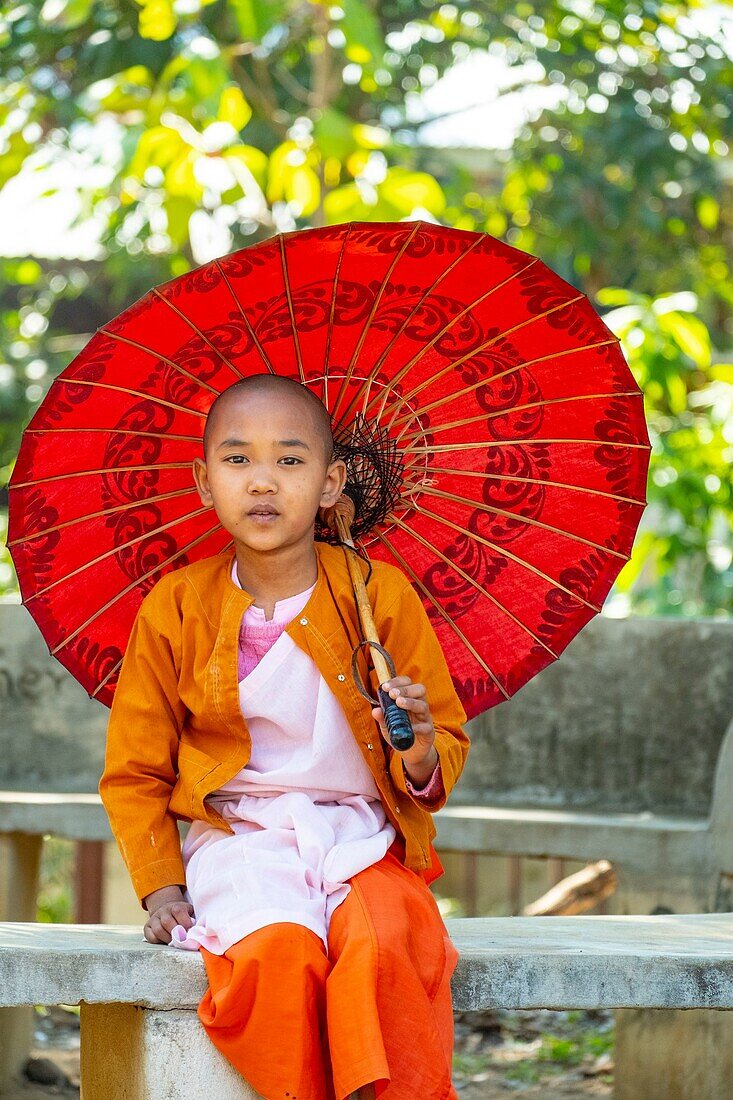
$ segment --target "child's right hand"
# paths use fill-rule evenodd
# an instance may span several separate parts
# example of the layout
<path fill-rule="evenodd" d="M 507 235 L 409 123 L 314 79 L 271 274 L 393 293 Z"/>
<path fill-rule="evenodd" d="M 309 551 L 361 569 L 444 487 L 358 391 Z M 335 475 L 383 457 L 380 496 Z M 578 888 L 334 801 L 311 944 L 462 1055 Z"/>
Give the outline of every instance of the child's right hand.
<path fill-rule="evenodd" d="M 178 925 L 188 930 L 195 922 L 193 905 L 184 901 L 181 889 L 177 886 L 163 888 L 146 896 L 144 900 L 149 912 L 149 917 L 143 929 L 144 937 L 148 942 L 170 944 L 172 929 Z"/>

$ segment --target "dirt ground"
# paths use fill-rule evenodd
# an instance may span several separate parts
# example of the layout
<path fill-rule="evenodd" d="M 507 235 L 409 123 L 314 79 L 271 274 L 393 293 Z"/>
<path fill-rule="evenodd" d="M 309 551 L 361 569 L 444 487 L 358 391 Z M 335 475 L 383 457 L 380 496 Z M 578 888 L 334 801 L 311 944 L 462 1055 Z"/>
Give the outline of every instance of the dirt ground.
<path fill-rule="evenodd" d="M 613 1012 L 500 1011 L 455 1013 L 454 1084 L 461 1100 L 502 1100 L 513 1093 L 532 1100 L 577 1100 L 613 1096 Z M 63 1007 L 36 1009 L 35 1042 L 23 1081 L 4 1095 L 3 1100 L 48 1100 L 53 1097 L 69 1100 L 79 1099 L 79 1037 L 78 1014 Z"/>

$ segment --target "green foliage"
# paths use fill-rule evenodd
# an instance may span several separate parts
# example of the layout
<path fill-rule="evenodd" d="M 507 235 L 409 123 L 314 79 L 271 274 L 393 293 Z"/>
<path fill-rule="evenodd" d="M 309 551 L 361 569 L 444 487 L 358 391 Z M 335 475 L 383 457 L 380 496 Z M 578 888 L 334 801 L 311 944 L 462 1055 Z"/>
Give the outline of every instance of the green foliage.
<path fill-rule="evenodd" d="M 72 923 L 74 918 L 73 897 L 73 885 L 75 842 L 63 838 L 47 837 L 43 842 L 36 920 L 42 923 Z"/>
<path fill-rule="evenodd" d="M 356 219 L 391 220 L 419 217 L 493 234 L 536 254 L 590 297 L 617 333 L 644 393 L 653 444 L 648 517 L 614 592 L 636 611 L 669 614 L 730 614 L 733 609 L 731 461 L 731 231 L 733 212 L 728 164 L 732 133 L 733 73 L 723 36 L 695 22 L 698 5 L 671 0 L 601 0 L 580 10 L 572 0 L 432 3 L 409 0 L 309 0 L 47 0 L 41 3 L 0 3 L 0 185 L 31 172 L 48 174 L 47 195 L 53 194 L 52 168 L 106 128 L 89 155 L 107 177 L 78 172 L 79 224 L 95 217 L 100 225 L 100 260 L 0 259 L 0 468 L 9 473 L 20 435 L 49 385 L 97 327 L 152 287 L 212 257 L 284 229 Z M 512 66 L 506 95 L 531 84 L 545 95 L 511 148 L 475 157 L 438 154 L 422 145 L 410 102 L 477 47 Z M 0 563 L 0 587 L 15 588 L 6 552 Z"/>

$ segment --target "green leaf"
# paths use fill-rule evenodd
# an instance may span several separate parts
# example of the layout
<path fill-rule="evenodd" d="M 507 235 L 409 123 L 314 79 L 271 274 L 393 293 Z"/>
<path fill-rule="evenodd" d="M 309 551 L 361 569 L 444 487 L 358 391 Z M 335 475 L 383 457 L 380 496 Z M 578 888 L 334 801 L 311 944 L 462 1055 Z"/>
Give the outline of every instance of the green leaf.
<path fill-rule="evenodd" d="M 40 12 L 40 22 L 57 29 L 72 29 L 82 24 L 88 18 L 94 0 L 46 0 Z"/>
<path fill-rule="evenodd" d="M 87 90 L 88 95 L 105 110 L 117 113 L 122 113 L 137 109 L 145 108 L 149 100 L 154 84 L 153 74 L 144 65 L 135 65 L 111 77 L 91 85 Z"/>
<path fill-rule="evenodd" d="M 710 370 L 709 374 L 711 378 L 716 381 L 722 381 L 727 383 L 733 385 L 733 364 L 728 364 L 716 363 Z"/>
<path fill-rule="evenodd" d="M 0 188 L 9 180 L 21 172 L 26 157 L 36 148 L 24 138 L 21 131 L 16 131 L 5 139 L 5 147 L 0 158 Z"/>
<path fill-rule="evenodd" d="M 357 184 L 350 183 L 329 192 L 324 198 L 324 211 L 328 224 L 339 224 L 345 221 L 354 220 L 378 220 L 375 214 L 376 205 L 371 205 L 366 203 Z"/>
<path fill-rule="evenodd" d="M 355 128 L 353 123 L 349 118 L 333 108 L 327 107 L 314 122 L 313 132 L 316 143 L 324 158 L 335 157 L 342 162 L 359 146 L 355 137 Z"/>
<path fill-rule="evenodd" d="M 427 173 L 415 172 L 399 167 L 395 167 L 388 170 L 386 178 L 378 187 L 380 197 L 388 202 L 405 215 L 410 215 L 416 206 L 423 207 L 430 213 L 437 217 L 444 212 L 446 205 L 445 196 L 438 182 Z"/>
<path fill-rule="evenodd" d="M 144 131 L 139 140 L 125 174 L 139 180 L 143 178 L 145 171 L 149 166 L 156 166 L 162 169 L 166 169 L 179 156 L 184 144 L 180 135 L 171 128 L 164 126 L 156 126 L 148 130 Z"/>
<path fill-rule="evenodd" d="M 94 0 L 46 0 L 40 12 L 40 22 L 57 29 L 70 30 L 80 25 L 88 19 Z"/>
<path fill-rule="evenodd" d="M 194 150 L 184 147 L 181 153 L 172 163 L 165 174 L 165 186 L 169 195 L 182 197 L 198 201 L 203 195 L 203 188 L 196 178 L 194 172 L 194 165 L 198 155 Z"/>
<path fill-rule="evenodd" d="M 720 209 L 719 204 L 715 198 L 708 194 L 703 194 L 698 197 L 696 203 L 696 211 L 699 223 L 704 228 L 711 231 L 715 230 L 718 225 L 719 215 Z"/>
<path fill-rule="evenodd" d="M 283 21 L 287 11 L 287 5 L 286 0 L 228 0 L 229 6 L 233 12 L 241 38 L 245 42 L 259 42 L 272 27 Z"/>
<path fill-rule="evenodd" d="M 239 87 L 234 84 L 222 90 L 217 115 L 218 120 L 230 123 L 236 131 L 241 131 L 247 124 L 252 116 L 252 110 Z"/>
<path fill-rule="evenodd" d="M 167 232 L 176 248 L 180 249 L 187 243 L 189 236 L 189 220 L 192 214 L 197 209 L 196 204 L 186 197 L 169 195 L 163 204 L 167 219 Z"/>
<path fill-rule="evenodd" d="M 139 33 L 141 37 L 158 41 L 166 40 L 172 36 L 177 26 L 177 17 L 174 11 L 173 0 L 136 0 L 142 7 L 139 17 Z"/>
<path fill-rule="evenodd" d="M 306 163 L 294 169 L 286 187 L 286 196 L 288 200 L 294 202 L 298 208 L 295 216 L 307 217 L 317 209 L 321 193 L 320 182 L 315 172 Z"/>
<path fill-rule="evenodd" d="M 640 296 L 626 289 L 617 287 L 604 287 L 597 291 L 595 296 L 597 301 L 600 305 L 615 306 L 627 305 L 638 302 Z"/>
<path fill-rule="evenodd" d="M 377 65 L 383 60 L 385 46 L 378 19 L 369 6 L 362 0 L 340 0 L 338 5 L 344 12 L 343 18 L 338 24 L 346 39 L 345 54 L 348 59 L 362 65 L 368 64 Z"/>
<path fill-rule="evenodd" d="M 709 332 L 703 322 L 693 315 L 672 312 L 665 313 L 658 317 L 658 322 L 660 329 L 670 335 L 675 342 L 688 357 L 700 368 L 707 368 L 711 361 L 711 348 Z"/>

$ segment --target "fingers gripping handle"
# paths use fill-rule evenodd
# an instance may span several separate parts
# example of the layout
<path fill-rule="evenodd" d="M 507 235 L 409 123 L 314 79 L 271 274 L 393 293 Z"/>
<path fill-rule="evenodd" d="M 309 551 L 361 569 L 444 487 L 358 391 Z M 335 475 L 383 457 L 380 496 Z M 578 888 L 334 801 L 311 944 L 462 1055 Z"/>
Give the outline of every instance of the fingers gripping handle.
<path fill-rule="evenodd" d="M 366 644 L 378 650 L 386 660 L 391 677 L 395 675 L 394 663 L 388 651 L 378 643 L 370 640 L 362 640 L 352 651 L 352 673 L 357 689 L 373 706 L 379 705 L 383 711 L 391 744 L 398 751 L 405 751 L 413 746 L 415 739 L 414 733 L 408 713 L 397 704 L 381 686 L 378 687 L 378 698 L 374 699 L 366 690 L 362 682 L 356 660 L 359 649 Z"/>
<path fill-rule="evenodd" d="M 399 751 L 404 751 L 412 747 L 415 739 L 409 716 L 407 712 L 398 706 L 396 700 L 392 699 L 386 691 L 380 686 L 378 690 L 379 703 L 384 713 L 390 740 L 394 748 Z"/>

